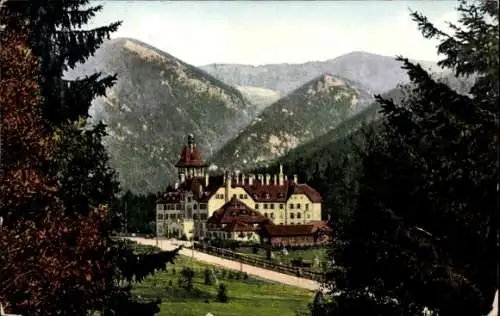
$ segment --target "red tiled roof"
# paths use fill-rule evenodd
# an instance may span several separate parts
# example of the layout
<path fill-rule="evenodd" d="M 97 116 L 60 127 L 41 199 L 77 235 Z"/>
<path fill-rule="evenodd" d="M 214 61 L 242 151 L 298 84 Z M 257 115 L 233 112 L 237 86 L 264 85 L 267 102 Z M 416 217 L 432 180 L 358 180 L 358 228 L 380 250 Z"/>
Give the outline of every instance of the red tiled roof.
<path fill-rule="evenodd" d="M 180 199 L 180 193 L 187 191 L 191 191 L 196 199 L 200 202 L 207 202 L 212 195 L 223 185 L 223 176 L 209 176 L 209 184 L 207 187 L 205 184 L 205 178 L 203 177 L 186 179 L 186 181 L 179 186 L 179 188 L 175 189 L 172 187 L 168 187 L 161 197 L 157 201 L 157 203 L 179 203 L 175 200 L 170 200 L 165 198 L 163 196 L 175 194 L 179 195 L 178 199 Z M 200 192 L 200 187 L 201 189 L 201 195 Z"/>
<path fill-rule="evenodd" d="M 175 166 L 178 167 L 206 167 L 206 165 L 204 161 L 201 153 L 197 148 L 195 145 L 185 145 L 181 153 L 179 160 Z"/>
<path fill-rule="evenodd" d="M 314 203 L 320 203 L 322 200 L 321 195 L 314 189 L 308 185 L 306 184 L 294 184 L 293 187 L 293 193 L 296 194 L 304 194 Z"/>
<path fill-rule="evenodd" d="M 296 225 L 266 225 L 262 227 L 260 231 L 262 235 L 273 237 L 278 237 L 301 236 L 306 236 L 314 234 L 319 231 L 323 231 L 329 233 L 331 232 L 331 228 L 326 225 L 321 224 L 317 223 L 308 223 L 310 224 Z"/>
<path fill-rule="evenodd" d="M 166 192 L 155 202 L 158 203 L 179 203 L 183 200 L 183 196 L 181 192 L 178 190 L 172 190 L 174 191 Z"/>
<path fill-rule="evenodd" d="M 285 203 L 292 194 L 304 194 L 314 203 L 319 203 L 322 201 L 321 196 L 316 190 L 306 184 L 297 184 L 290 180 L 284 182 L 282 186 L 274 183 L 268 184 L 262 184 L 260 180 L 255 179 L 252 185 L 244 184 L 233 184 L 232 187 L 241 187 L 257 202 Z"/>
<path fill-rule="evenodd" d="M 257 224 L 270 223 L 270 220 L 259 212 L 249 207 L 235 197 L 234 197 L 222 207 L 213 214 L 206 222 L 210 224 L 214 224 L 218 226 L 222 224 L 231 224 L 236 221 L 246 224 Z"/>
<path fill-rule="evenodd" d="M 228 232 L 248 232 L 257 231 L 261 228 L 259 227 L 254 227 L 243 222 L 239 221 L 235 220 L 237 221 L 234 221 L 225 228 L 224 230 Z"/>

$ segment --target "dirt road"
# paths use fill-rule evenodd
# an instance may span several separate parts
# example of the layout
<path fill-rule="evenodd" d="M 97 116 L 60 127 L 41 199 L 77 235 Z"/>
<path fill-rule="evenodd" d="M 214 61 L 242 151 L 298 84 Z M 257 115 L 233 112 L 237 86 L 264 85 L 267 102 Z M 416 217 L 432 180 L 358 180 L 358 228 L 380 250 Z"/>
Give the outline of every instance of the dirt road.
<path fill-rule="evenodd" d="M 215 256 L 189 249 L 183 248 L 179 253 L 185 256 L 194 258 L 196 260 L 220 266 L 229 269 L 241 271 L 248 273 L 249 275 L 256 276 L 260 278 L 309 290 L 318 290 L 320 287 L 320 283 L 316 281 L 297 277 L 249 265 Z M 158 239 L 158 245 L 156 239 L 148 239 L 137 237 L 126 237 L 129 239 L 135 241 L 139 244 L 157 246 L 163 250 L 174 250 L 178 245 L 174 245 L 172 241 L 163 239 Z"/>

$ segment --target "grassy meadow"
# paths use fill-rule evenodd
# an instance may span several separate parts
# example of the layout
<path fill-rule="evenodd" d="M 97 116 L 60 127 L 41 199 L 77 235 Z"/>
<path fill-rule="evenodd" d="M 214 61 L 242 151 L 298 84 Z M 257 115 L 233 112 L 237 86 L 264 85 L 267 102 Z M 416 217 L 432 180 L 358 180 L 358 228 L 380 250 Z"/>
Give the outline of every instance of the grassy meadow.
<path fill-rule="evenodd" d="M 306 290 L 250 277 L 244 273 L 202 263 L 180 255 L 173 265 L 168 265 L 167 272 L 159 272 L 149 277 L 143 282 L 134 286 L 133 293 L 143 300 L 162 299 L 161 309 L 159 316 L 173 315 L 178 316 L 204 316 L 209 312 L 216 316 L 242 316 L 246 315 L 259 316 L 277 315 L 284 316 L 294 316 L 298 313 L 306 311 L 313 298 L 313 292 Z M 179 283 L 183 268 L 190 268 L 194 271 L 194 275 L 191 289 L 187 290 L 184 285 Z M 217 298 L 219 283 L 223 283 L 227 289 L 228 303 L 219 302 Z M 207 267 L 211 272 L 212 285 L 205 285 L 205 271 Z"/>

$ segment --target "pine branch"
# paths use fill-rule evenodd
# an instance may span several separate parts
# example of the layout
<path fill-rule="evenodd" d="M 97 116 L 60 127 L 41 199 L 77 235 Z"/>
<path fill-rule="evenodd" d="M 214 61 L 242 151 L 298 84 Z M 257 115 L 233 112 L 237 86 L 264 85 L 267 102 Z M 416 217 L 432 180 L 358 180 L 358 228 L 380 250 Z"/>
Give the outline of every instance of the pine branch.
<path fill-rule="evenodd" d="M 116 22 L 107 26 L 86 30 L 66 30 L 56 31 L 54 43 L 60 53 L 60 57 L 70 69 L 74 69 L 77 63 L 83 63 L 91 56 L 93 56 L 98 47 L 103 43 L 105 38 L 110 40 L 110 34 L 118 29 L 122 22 Z"/>

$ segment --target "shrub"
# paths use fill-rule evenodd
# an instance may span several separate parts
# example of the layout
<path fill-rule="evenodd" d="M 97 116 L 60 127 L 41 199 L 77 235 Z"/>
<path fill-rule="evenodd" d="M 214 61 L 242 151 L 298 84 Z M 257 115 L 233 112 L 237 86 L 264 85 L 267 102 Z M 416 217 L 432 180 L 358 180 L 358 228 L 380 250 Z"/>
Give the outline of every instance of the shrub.
<path fill-rule="evenodd" d="M 204 284 L 207 285 L 212 285 L 213 283 L 211 272 L 209 268 L 205 268 L 204 273 Z"/>
<path fill-rule="evenodd" d="M 190 268 L 183 268 L 181 272 L 181 276 L 179 280 L 180 282 L 180 286 L 188 291 L 188 292 L 192 290 L 193 289 L 193 285 L 194 271 Z"/>
<path fill-rule="evenodd" d="M 224 284 L 222 282 L 219 286 L 217 296 L 217 301 L 224 303 L 228 302 L 229 298 L 227 295 L 227 290 Z"/>

